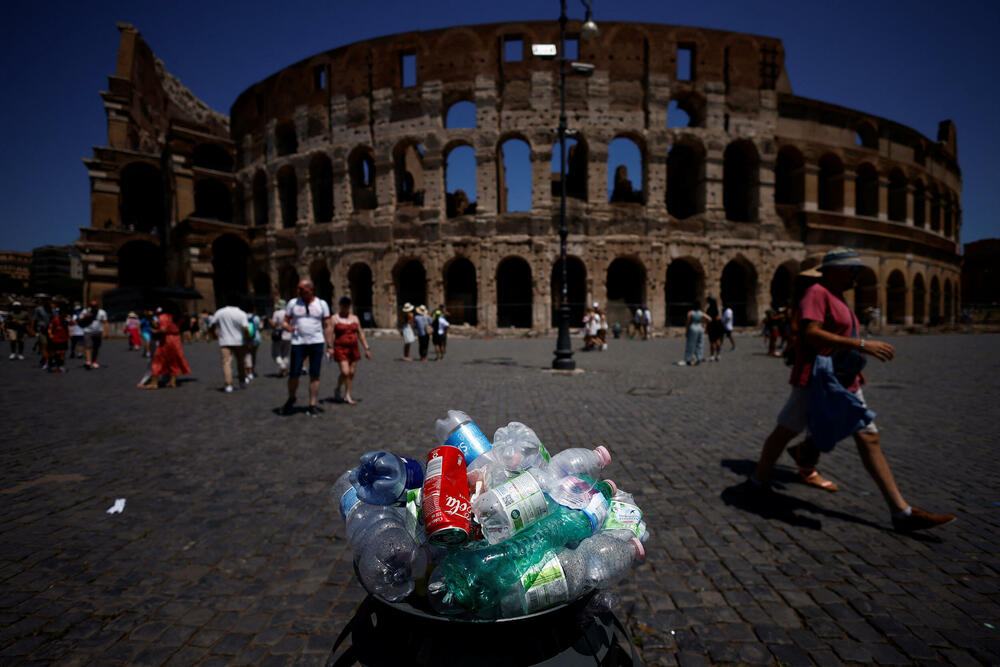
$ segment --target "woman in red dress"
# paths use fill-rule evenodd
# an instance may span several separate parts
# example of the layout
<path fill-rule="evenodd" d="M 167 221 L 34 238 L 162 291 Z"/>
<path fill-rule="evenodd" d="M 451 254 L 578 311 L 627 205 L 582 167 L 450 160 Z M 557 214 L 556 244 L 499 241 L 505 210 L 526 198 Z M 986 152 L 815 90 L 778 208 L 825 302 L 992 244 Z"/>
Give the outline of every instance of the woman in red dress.
<path fill-rule="evenodd" d="M 340 367 L 340 371 L 334 402 L 342 402 L 352 405 L 356 404 L 351 395 L 351 389 L 356 369 L 360 356 L 358 345 L 359 340 L 364 348 L 366 358 L 371 359 L 370 349 L 360 325 L 359 317 L 351 313 L 351 298 L 345 295 L 339 300 L 340 311 L 331 318 L 334 334 L 333 345 L 330 350 Z M 341 386 L 346 389 L 341 397 Z"/>
<path fill-rule="evenodd" d="M 175 388 L 177 376 L 191 374 L 190 368 L 183 353 L 180 330 L 172 313 L 163 312 L 158 315 L 158 325 L 157 334 L 160 339 L 152 360 L 152 380 L 142 387 L 153 389 L 158 388 L 160 378 L 167 377 L 166 387 Z"/>

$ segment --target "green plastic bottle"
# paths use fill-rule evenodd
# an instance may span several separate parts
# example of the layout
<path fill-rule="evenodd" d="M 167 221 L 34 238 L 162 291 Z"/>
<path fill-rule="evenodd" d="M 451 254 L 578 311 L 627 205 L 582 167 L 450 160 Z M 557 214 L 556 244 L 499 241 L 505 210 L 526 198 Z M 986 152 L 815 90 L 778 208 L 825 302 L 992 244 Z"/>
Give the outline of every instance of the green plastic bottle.
<path fill-rule="evenodd" d="M 438 565 L 428 584 L 428 598 L 432 606 L 441 614 L 457 614 L 481 610 L 497 604 L 510 587 L 530 568 L 548 557 L 555 550 L 588 537 L 601 529 L 607 517 L 610 498 L 616 493 L 613 482 L 603 481 L 596 484 L 588 504 L 582 509 L 572 509 L 561 506 L 520 533 L 498 544 L 480 549 L 455 552 L 449 555 Z"/>

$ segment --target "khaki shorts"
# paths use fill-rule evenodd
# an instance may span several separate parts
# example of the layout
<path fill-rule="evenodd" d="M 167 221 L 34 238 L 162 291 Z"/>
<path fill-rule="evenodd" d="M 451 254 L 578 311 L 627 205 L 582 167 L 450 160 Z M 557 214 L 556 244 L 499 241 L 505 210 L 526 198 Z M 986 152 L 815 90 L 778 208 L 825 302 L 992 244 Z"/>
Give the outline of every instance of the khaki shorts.
<path fill-rule="evenodd" d="M 777 418 L 778 424 L 796 433 L 808 432 L 808 417 L 807 413 L 808 401 L 808 387 L 792 386 L 789 397 Z M 874 421 L 856 432 L 871 434 L 877 434 L 878 430 Z M 860 400 L 863 405 L 867 407 L 861 386 L 854 393 Z"/>

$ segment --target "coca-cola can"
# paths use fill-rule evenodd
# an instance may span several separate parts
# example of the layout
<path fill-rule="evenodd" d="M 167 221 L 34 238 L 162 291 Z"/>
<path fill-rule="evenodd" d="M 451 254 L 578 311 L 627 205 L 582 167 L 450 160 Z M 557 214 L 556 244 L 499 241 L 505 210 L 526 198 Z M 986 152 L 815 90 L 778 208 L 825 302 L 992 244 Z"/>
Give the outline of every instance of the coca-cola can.
<path fill-rule="evenodd" d="M 426 534 L 430 542 L 439 545 L 456 545 L 464 543 L 469 539 L 471 508 L 465 459 L 461 450 L 456 447 L 444 445 L 434 448 L 429 452 L 424 481 L 422 505 Z"/>

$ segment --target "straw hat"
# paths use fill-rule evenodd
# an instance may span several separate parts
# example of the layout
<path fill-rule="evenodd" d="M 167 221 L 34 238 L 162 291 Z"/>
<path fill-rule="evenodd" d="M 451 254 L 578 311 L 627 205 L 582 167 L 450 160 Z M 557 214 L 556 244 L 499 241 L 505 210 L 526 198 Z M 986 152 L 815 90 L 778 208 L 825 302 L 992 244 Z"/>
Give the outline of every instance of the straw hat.
<path fill-rule="evenodd" d="M 414 307 L 411 303 L 407 302 L 403 305 L 402 310 L 402 312 L 407 313 L 412 312 L 414 311 Z"/>
<path fill-rule="evenodd" d="M 428 314 L 428 310 L 426 306 L 425 305 L 421 305 L 416 307 L 416 310 L 417 314 L 426 315 Z"/>
<path fill-rule="evenodd" d="M 799 276 L 817 278 L 822 277 L 819 267 L 822 262 L 823 257 L 823 253 L 814 253 L 803 259 L 800 265 L 801 270 L 800 270 Z"/>
<path fill-rule="evenodd" d="M 134 311 L 130 311 L 127 316 L 129 318 L 137 318 L 137 316 L 135 312 Z"/>

